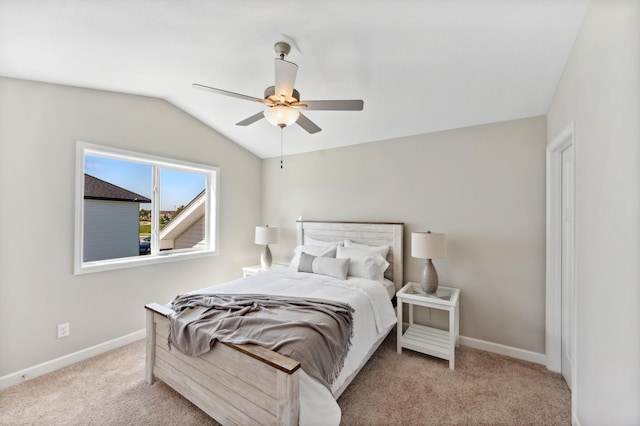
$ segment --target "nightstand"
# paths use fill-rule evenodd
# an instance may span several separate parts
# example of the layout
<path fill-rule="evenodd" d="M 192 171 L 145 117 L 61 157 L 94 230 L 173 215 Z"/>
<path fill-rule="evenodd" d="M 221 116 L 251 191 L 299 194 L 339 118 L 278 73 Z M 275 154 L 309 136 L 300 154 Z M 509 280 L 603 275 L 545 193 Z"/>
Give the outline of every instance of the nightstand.
<path fill-rule="evenodd" d="M 430 295 L 422 291 L 419 283 L 409 282 L 397 293 L 397 317 L 398 321 L 397 328 L 398 335 L 397 340 L 397 352 L 402 354 L 402 347 L 437 357 L 449 360 L 449 369 L 455 369 L 455 348 L 458 344 L 459 334 L 459 289 L 439 286 L 436 294 Z M 449 330 L 441 330 L 414 323 L 413 313 L 414 305 L 449 311 Z M 409 304 L 409 328 L 403 333 L 403 304 Z"/>
<path fill-rule="evenodd" d="M 285 267 L 289 266 L 287 265 L 274 263 L 271 267 L 267 269 L 262 267 L 260 264 L 252 266 L 244 267 L 242 268 L 244 277 L 252 276 L 257 274 L 260 272 L 266 271 L 270 269 Z"/>

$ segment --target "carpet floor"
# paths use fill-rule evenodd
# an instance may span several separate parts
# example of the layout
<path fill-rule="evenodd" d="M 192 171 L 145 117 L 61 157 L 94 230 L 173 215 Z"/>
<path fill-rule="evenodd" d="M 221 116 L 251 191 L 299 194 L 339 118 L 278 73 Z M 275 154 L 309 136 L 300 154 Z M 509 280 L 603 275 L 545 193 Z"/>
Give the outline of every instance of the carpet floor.
<path fill-rule="evenodd" d="M 570 425 L 570 391 L 560 375 L 548 371 L 544 366 L 461 346 L 456 353 L 456 370 L 449 370 L 447 361 L 406 350 L 400 355 L 396 353 L 396 333 L 392 332 L 337 402 L 342 407 L 342 425 Z M 0 425 L 218 425 L 215 421 L 160 381 L 149 387 L 144 381 L 145 346 L 143 340 L 123 347 L 0 391 Z"/>

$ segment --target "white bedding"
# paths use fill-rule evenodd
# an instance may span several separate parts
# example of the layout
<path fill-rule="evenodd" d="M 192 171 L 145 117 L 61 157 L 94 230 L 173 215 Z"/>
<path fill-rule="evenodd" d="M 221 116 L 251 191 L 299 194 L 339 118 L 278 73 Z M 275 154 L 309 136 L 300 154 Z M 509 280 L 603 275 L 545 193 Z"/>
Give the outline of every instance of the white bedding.
<path fill-rule="evenodd" d="M 242 293 L 265 294 L 326 299 L 348 303 L 354 310 L 354 333 L 351 347 L 346 357 L 342 371 L 332 385 L 332 392 L 305 373 L 303 366 L 300 379 L 300 425 L 329 424 L 339 425 L 341 416 L 341 411 L 332 394 L 342 387 L 367 360 L 371 349 L 382 337 L 387 335 L 396 322 L 396 316 L 390 300 L 388 289 L 379 282 L 360 278 L 350 277 L 344 281 L 327 276 L 293 271 L 289 268 L 276 268 L 253 276 L 199 290 L 196 292 L 227 293 Z"/>
<path fill-rule="evenodd" d="M 394 298 L 396 292 L 395 285 L 393 282 L 387 279 L 384 279 L 382 283 L 387 292 L 389 299 L 393 299 L 393 296 Z"/>

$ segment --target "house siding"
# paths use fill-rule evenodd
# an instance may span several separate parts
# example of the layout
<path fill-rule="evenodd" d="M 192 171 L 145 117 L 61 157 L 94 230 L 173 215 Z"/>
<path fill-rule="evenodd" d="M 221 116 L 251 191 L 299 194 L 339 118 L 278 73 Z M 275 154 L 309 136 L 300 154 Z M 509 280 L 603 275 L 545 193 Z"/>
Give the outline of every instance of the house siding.
<path fill-rule="evenodd" d="M 139 204 L 135 203 L 95 200 L 84 200 L 84 230 L 83 261 L 87 262 L 135 256 L 139 255 Z"/>
<path fill-rule="evenodd" d="M 174 244 L 175 249 L 191 248 L 204 244 L 205 235 L 204 216 L 196 222 L 183 233 L 175 239 Z"/>

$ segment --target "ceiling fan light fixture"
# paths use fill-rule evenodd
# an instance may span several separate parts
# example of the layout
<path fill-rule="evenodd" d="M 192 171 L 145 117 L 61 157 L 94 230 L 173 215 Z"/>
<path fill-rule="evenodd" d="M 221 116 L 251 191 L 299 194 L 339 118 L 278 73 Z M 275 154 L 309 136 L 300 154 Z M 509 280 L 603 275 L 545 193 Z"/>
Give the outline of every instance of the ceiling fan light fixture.
<path fill-rule="evenodd" d="M 298 65 L 284 59 L 290 51 L 290 45 L 285 42 L 277 42 L 274 48 L 279 57 L 274 59 L 274 70 L 275 84 L 266 88 L 262 99 L 212 87 L 194 83 L 192 87 L 210 91 L 218 94 L 260 103 L 267 108 L 235 124 L 239 126 L 247 126 L 256 122 L 263 118 L 273 125 L 282 129 L 295 123 L 309 134 L 314 134 L 322 130 L 303 113 L 299 112 L 298 107 L 308 111 L 361 111 L 363 107 L 363 100 L 301 100 L 300 94 L 294 87 L 298 69 Z"/>
<path fill-rule="evenodd" d="M 264 116 L 267 121 L 273 125 L 281 127 L 285 126 L 289 126 L 297 121 L 300 114 L 296 109 L 283 105 L 277 105 L 264 110 Z"/>

